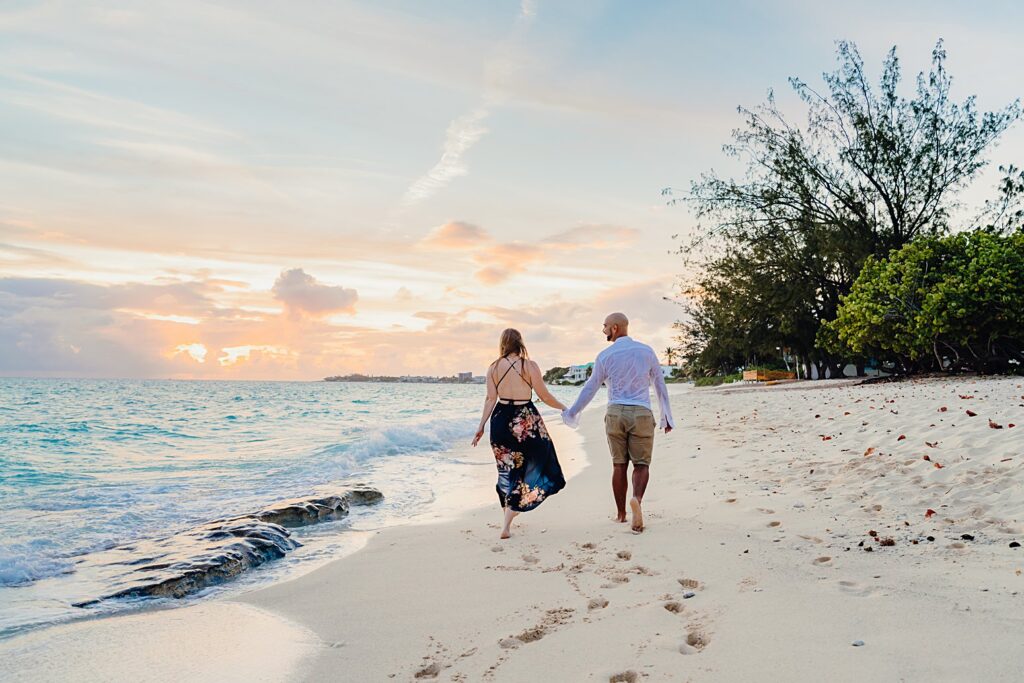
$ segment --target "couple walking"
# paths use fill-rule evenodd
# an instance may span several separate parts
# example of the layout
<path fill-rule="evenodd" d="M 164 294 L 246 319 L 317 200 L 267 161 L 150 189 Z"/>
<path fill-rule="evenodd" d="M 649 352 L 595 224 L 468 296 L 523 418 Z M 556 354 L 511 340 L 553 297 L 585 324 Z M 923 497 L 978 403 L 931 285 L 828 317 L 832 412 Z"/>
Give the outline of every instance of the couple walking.
<path fill-rule="evenodd" d="M 512 520 L 518 514 L 532 509 L 566 486 L 553 444 L 542 419 L 532 400 L 534 390 L 543 402 L 561 411 L 563 422 L 573 428 L 578 426 L 580 412 L 589 404 L 603 383 L 608 385 L 608 403 L 605 425 L 613 466 L 612 484 L 618 522 L 626 522 L 626 499 L 628 488 L 628 464 L 632 462 L 631 526 L 634 532 L 642 532 L 644 527 L 641 502 L 648 482 L 656 424 L 651 408 L 649 386 L 654 383 L 661 411 L 660 426 L 667 434 L 674 426 L 666 387 L 657 357 L 652 348 L 628 337 L 628 320 L 623 313 L 612 313 L 604 320 L 603 333 L 612 344 L 598 355 L 592 373 L 573 405 L 569 409 L 550 393 L 544 382 L 540 365 L 529 359 L 520 332 L 506 328 L 500 339 L 500 358 L 490 365 L 487 375 L 487 392 L 480 424 L 472 443 L 475 447 L 483 435 L 485 425 L 490 418 L 490 440 L 498 471 L 497 493 L 505 515 L 501 538 L 509 538 Z"/>

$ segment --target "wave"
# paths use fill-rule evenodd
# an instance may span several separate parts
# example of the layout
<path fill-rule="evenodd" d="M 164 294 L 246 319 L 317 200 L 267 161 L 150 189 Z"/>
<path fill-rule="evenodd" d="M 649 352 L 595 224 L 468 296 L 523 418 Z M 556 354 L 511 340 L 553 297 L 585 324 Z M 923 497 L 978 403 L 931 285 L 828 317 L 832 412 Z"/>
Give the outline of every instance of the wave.
<path fill-rule="evenodd" d="M 402 424 L 365 432 L 351 441 L 333 444 L 320 448 L 314 453 L 315 457 L 342 458 L 356 466 L 376 457 L 400 455 L 448 450 L 461 439 L 472 436 L 475 432 L 476 420 L 465 418 L 454 420 L 427 420 L 415 423 Z"/>
<path fill-rule="evenodd" d="M 52 552 L 57 546 L 51 541 L 42 539 L 34 541 L 0 546 L 0 586 L 18 587 L 28 585 L 38 580 L 75 572 L 73 560 L 54 556 L 46 551 Z"/>

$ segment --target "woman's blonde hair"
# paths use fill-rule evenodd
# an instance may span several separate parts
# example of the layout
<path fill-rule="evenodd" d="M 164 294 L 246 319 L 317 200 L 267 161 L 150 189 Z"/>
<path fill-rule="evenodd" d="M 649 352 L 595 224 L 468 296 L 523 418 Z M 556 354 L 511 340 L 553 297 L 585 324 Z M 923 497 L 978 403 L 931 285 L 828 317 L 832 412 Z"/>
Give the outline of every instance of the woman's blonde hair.
<path fill-rule="evenodd" d="M 499 352 L 501 359 L 511 354 L 516 353 L 524 360 L 528 358 L 528 354 L 520 332 L 513 328 L 506 328 L 501 335 L 499 345 Z"/>

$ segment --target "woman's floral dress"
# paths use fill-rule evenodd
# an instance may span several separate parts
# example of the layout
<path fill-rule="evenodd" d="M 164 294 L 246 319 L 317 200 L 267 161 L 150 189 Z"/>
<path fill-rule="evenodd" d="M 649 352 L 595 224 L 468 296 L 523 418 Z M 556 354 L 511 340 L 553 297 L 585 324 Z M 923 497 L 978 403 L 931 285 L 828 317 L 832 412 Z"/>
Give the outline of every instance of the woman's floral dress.
<path fill-rule="evenodd" d="M 520 512 L 531 510 L 564 487 L 565 482 L 555 450 L 542 418 L 533 402 L 529 402 L 520 405 L 498 402 L 490 419 L 490 441 L 495 456 L 498 473 L 496 489 L 501 505 Z"/>

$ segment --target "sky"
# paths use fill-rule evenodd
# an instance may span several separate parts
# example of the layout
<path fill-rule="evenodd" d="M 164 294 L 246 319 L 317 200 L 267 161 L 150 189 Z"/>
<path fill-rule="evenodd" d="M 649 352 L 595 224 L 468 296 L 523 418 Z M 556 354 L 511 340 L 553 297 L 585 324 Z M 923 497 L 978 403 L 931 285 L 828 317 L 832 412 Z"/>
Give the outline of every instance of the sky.
<path fill-rule="evenodd" d="M 545 367 L 590 361 L 606 344 L 600 326 L 609 311 L 627 313 L 632 335 L 663 353 L 673 342 L 680 257 L 674 253 L 697 226 L 686 207 L 666 205 L 663 187 L 685 188 L 703 172 L 739 173 L 720 148 L 740 121 L 736 106 L 756 106 L 774 88 L 783 108 L 796 106 L 786 82 L 793 75 L 815 84 L 833 66 L 836 40 L 854 40 L 873 74 L 890 46 L 897 45 L 909 83 L 928 63 L 935 40 L 944 39 L 957 98 L 976 94 L 982 110 L 998 109 L 1022 94 L 1024 9 L 1011 2 L 645 2 L 586 0 L 211 2 L 207 1 L 87 2 L 7 0 L 0 13 L 0 376 L 113 377 L 312 380 L 335 374 L 483 374 L 504 327 L 521 329 L 532 357 Z M 1024 130 L 1007 132 L 969 199 L 989 197 L 998 163 L 1024 165 Z"/>

